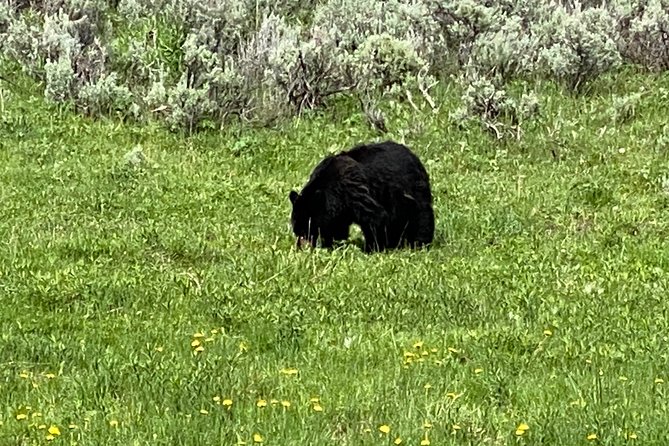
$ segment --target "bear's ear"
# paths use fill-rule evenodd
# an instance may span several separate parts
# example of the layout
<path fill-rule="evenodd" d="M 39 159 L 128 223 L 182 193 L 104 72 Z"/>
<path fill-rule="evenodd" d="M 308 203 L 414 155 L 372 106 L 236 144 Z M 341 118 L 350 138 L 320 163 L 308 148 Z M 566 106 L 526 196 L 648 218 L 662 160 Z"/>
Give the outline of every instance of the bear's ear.
<path fill-rule="evenodd" d="M 296 191 L 292 190 L 291 190 L 289 194 L 289 199 L 293 205 L 298 197 L 298 193 Z"/>

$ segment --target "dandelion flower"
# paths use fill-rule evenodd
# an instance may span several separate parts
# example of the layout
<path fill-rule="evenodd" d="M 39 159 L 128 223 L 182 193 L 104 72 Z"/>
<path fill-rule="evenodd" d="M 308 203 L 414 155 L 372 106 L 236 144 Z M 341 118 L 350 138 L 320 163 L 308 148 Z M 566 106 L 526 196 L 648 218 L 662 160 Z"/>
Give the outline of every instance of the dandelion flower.
<path fill-rule="evenodd" d="M 663 384 L 664 382 L 665 381 L 661 378 L 656 378 L 654 381 L 655 384 Z"/>
<path fill-rule="evenodd" d="M 51 441 L 55 439 L 55 437 L 53 435 L 49 434 L 44 438 L 48 441 Z"/>
<path fill-rule="evenodd" d="M 197 339 L 195 339 L 191 342 L 191 346 L 193 347 L 197 347 L 201 345 L 201 341 Z"/>
<path fill-rule="evenodd" d="M 220 404 L 221 398 L 220 396 L 214 396 L 213 399 L 213 401 Z"/>
<path fill-rule="evenodd" d="M 424 385 L 424 389 L 427 390 L 431 389 L 432 387 L 432 385 L 428 383 Z"/>
<path fill-rule="evenodd" d="M 201 346 L 198 346 L 195 350 L 195 352 L 199 352 L 197 353 L 204 351 L 204 347 L 200 345 Z"/>
<path fill-rule="evenodd" d="M 455 353 L 453 354 L 459 353 L 459 350 L 456 349 L 452 347 L 448 347 L 448 351 L 451 353 Z"/>
<path fill-rule="evenodd" d="M 547 329 L 543 331 L 543 334 L 546 336 L 551 336 L 553 334 L 551 330 Z"/>
<path fill-rule="evenodd" d="M 213 329 L 211 329 L 210 332 L 212 335 L 218 334 L 219 330 L 215 328 Z"/>
<path fill-rule="evenodd" d="M 209 342 L 213 342 L 214 340 L 214 338 L 213 337 L 209 337 L 205 339 L 204 338 L 204 342 L 209 343 Z"/>
<path fill-rule="evenodd" d="M 400 445 L 402 443 L 402 439 L 399 437 L 398 437 L 394 440 L 394 444 L 396 445 Z"/>
<path fill-rule="evenodd" d="M 273 405 L 275 405 L 279 403 L 279 400 L 275 399 L 271 399 L 273 400 L 270 400 L 270 403 Z"/>
<path fill-rule="evenodd" d="M 116 428 L 117 426 L 118 428 L 118 421 L 114 419 L 112 420 L 110 420 L 109 423 L 110 427 Z"/>
<path fill-rule="evenodd" d="M 318 397 L 311 397 L 310 400 L 311 403 L 316 403 L 320 402 L 320 398 Z"/>
<path fill-rule="evenodd" d="M 230 407 L 233 403 L 232 399 L 225 399 L 222 401 L 222 405 L 226 407 Z"/>
<path fill-rule="evenodd" d="M 263 399 L 261 399 L 256 402 L 257 407 L 262 408 L 267 406 L 267 401 Z"/>
<path fill-rule="evenodd" d="M 290 401 L 284 400 L 282 402 L 281 400 L 281 405 L 285 408 L 289 408 L 291 405 Z"/>
<path fill-rule="evenodd" d="M 78 428 L 78 426 L 76 424 L 72 423 L 68 425 L 68 428 L 73 430 Z"/>
<path fill-rule="evenodd" d="M 384 424 L 379 427 L 379 431 L 385 434 L 388 434 L 390 432 L 390 428 L 389 426 Z"/>
<path fill-rule="evenodd" d="M 161 352 L 165 349 L 161 346 L 157 346 L 155 349 L 155 351 L 160 352 Z"/>
<path fill-rule="evenodd" d="M 597 439 L 598 438 L 596 433 L 592 433 L 586 436 L 587 440 L 588 440 L 592 441 Z"/>
<path fill-rule="evenodd" d="M 239 345 L 239 350 L 240 352 L 244 352 L 248 351 L 248 344 L 247 346 L 246 342 L 242 341 Z"/>
<path fill-rule="evenodd" d="M 49 427 L 48 432 L 52 435 L 57 436 L 61 434 L 61 433 L 58 427 L 54 425 L 53 425 Z"/>
<path fill-rule="evenodd" d="M 206 336 L 200 332 L 193 334 L 194 339 L 195 338 L 203 338 Z"/>
<path fill-rule="evenodd" d="M 46 425 L 42 424 L 36 427 L 38 428 L 36 429 L 41 430 L 46 429 Z"/>
<path fill-rule="evenodd" d="M 424 421 L 423 426 L 423 428 L 428 429 L 432 428 L 433 426 L 433 424 L 429 421 Z"/>
<path fill-rule="evenodd" d="M 428 356 L 429 354 L 430 353 L 426 350 L 423 350 L 421 353 L 422 356 Z"/>
<path fill-rule="evenodd" d="M 16 420 L 23 420 L 28 418 L 28 415 L 25 413 L 18 413 L 16 416 Z"/>
<path fill-rule="evenodd" d="M 479 374 L 483 372 L 483 369 L 481 368 L 476 368 L 474 371 L 475 374 Z"/>
<path fill-rule="evenodd" d="M 437 353 L 438 351 L 438 349 L 436 348 L 432 348 L 429 350 L 433 353 Z"/>
<path fill-rule="evenodd" d="M 44 376 L 48 379 L 53 379 L 57 376 L 55 374 L 51 373 L 46 373 Z"/>
<path fill-rule="evenodd" d="M 529 427 L 526 423 L 522 423 L 520 424 L 519 424 L 515 432 L 515 433 L 517 436 L 521 436 L 525 434 L 528 429 L 529 431 Z"/>
<path fill-rule="evenodd" d="M 298 371 L 296 368 L 284 368 L 280 370 L 280 373 L 284 375 L 297 375 Z"/>
<path fill-rule="evenodd" d="M 200 409 L 200 414 L 205 415 L 209 414 L 209 412 L 208 411 L 204 409 Z"/>
<path fill-rule="evenodd" d="M 254 443 L 261 443 L 263 442 L 263 438 L 259 433 L 255 433 L 253 436 L 253 439 Z"/>
<path fill-rule="evenodd" d="M 313 410 L 317 412 L 322 412 L 323 410 L 322 406 L 318 403 L 317 403 L 313 405 Z"/>
<path fill-rule="evenodd" d="M 430 444 L 430 440 L 428 438 L 427 434 L 426 434 L 422 441 L 421 439 L 420 445 L 423 446 L 429 446 Z"/>
<path fill-rule="evenodd" d="M 461 428 L 462 427 L 457 424 L 453 424 L 452 427 L 453 431 L 457 431 L 461 429 Z"/>
<path fill-rule="evenodd" d="M 29 378 L 29 372 L 25 371 L 21 371 L 23 372 L 20 372 L 19 377 L 25 379 Z"/>
<path fill-rule="evenodd" d="M 638 438 L 635 432 L 630 432 L 626 434 L 627 439 L 629 439 L 633 440 Z"/>

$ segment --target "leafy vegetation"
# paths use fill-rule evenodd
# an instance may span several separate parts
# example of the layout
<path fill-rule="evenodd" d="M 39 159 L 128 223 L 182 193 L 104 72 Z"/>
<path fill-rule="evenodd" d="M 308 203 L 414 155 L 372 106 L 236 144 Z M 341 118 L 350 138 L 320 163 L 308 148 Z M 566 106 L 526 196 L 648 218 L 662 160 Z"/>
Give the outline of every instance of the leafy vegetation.
<path fill-rule="evenodd" d="M 164 131 L 157 123 L 142 125 L 86 117 L 39 97 L 41 86 L 5 63 L 0 82 L 0 302 L 0 444 L 166 444 L 523 444 L 666 444 L 669 376 L 667 298 L 669 271 L 667 224 L 669 197 L 668 75 L 629 71 L 595 78 L 587 95 L 571 95 L 563 83 L 518 83 L 507 87 L 511 96 L 537 95 L 540 114 L 520 124 L 524 137 L 494 140 L 482 126 L 458 126 L 448 113 L 460 105 L 461 90 L 449 84 L 432 93 L 440 108 L 417 111 L 408 103 L 385 102 L 389 137 L 408 143 L 424 160 L 433 181 L 438 236 L 431 250 L 365 255 L 354 240 L 335 249 L 296 252 L 288 224 L 288 191 L 303 184 L 311 168 L 325 153 L 376 137 L 350 101 L 315 111 L 268 129 L 233 126 L 188 137 Z"/>

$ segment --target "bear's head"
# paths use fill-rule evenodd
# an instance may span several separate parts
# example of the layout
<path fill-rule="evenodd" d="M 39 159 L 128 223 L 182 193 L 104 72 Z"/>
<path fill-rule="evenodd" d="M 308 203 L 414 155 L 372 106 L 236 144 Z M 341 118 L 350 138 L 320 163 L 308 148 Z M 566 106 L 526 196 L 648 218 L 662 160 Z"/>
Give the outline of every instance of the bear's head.
<path fill-rule="evenodd" d="M 306 244 L 316 248 L 318 238 L 320 233 L 320 225 L 323 212 L 319 212 L 319 207 L 314 199 L 299 193 L 291 189 L 289 196 L 292 205 L 291 220 L 291 224 L 293 232 L 297 239 L 296 242 L 298 248 L 303 248 Z"/>

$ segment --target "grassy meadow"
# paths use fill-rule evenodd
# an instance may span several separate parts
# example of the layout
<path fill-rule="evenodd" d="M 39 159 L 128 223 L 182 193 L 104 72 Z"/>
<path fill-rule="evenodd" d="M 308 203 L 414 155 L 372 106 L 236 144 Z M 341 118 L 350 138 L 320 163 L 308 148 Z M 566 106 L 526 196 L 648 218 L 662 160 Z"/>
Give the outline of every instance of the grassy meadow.
<path fill-rule="evenodd" d="M 586 95 L 574 96 L 549 83 L 515 85 L 541 94 L 541 117 L 524 125 L 522 139 L 499 142 L 477 127 L 459 129 L 448 120 L 461 92 L 444 84 L 437 97 L 441 110 L 418 113 L 406 104 L 384 104 L 390 133 L 379 137 L 347 102 L 265 129 L 236 126 L 188 137 L 168 133 L 157 125 L 138 126 L 113 120 L 87 120 L 64 108 L 48 105 L 30 82 L 7 67 L 0 83 L 0 445 L 324 445 L 582 445 L 669 444 L 669 127 L 669 76 L 621 72 L 599 78 Z M 288 191 L 302 187 L 314 165 L 325 155 L 363 141 L 386 138 L 406 142 L 424 161 L 432 180 L 437 228 L 435 244 L 428 250 L 365 255 L 359 248 L 360 235 L 333 250 L 296 251 L 290 228 Z M 617 98 L 640 92 L 638 102 L 621 106 Z"/>

